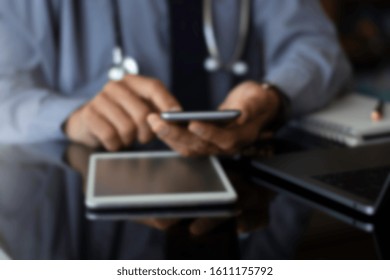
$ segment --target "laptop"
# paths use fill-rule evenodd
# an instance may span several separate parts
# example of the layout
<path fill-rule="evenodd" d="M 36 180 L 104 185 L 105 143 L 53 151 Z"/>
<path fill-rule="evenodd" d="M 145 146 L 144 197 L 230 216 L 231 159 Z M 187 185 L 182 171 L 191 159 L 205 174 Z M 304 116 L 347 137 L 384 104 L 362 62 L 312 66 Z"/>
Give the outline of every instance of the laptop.
<path fill-rule="evenodd" d="M 253 161 L 253 166 L 262 171 L 292 183 L 299 187 L 331 200 L 342 205 L 353 209 L 366 215 L 375 215 L 385 197 L 390 181 L 390 142 L 385 144 L 371 145 L 355 148 L 339 148 L 301 152 L 275 156 L 270 159 Z"/>
<path fill-rule="evenodd" d="M 252 176 L 252 181 L 260 186 L 267 188 L 277 193 L 277 194 L 285 196 L 302 204 L 312 209 L 317 210 L 330 216 L 342 222 L 360 230 L 370 233 L 374 231 L 375 220 L 369 218 L 373 216 L 364 215 L 359 213 L 353 216 L 353 210 L 349 211 L 341 206 L 336 205 L 335 203 L 329 202 L 327 200 L 318 198 L 317 196 L 308 194 L 305 192 L 300 192 L 296 190 L 295 185 L 288 186 L 288 189 L 286 186 L 282 187 L 274 180 L 266 180 L 269 178 L 262 178 L 265 176 Z"/>

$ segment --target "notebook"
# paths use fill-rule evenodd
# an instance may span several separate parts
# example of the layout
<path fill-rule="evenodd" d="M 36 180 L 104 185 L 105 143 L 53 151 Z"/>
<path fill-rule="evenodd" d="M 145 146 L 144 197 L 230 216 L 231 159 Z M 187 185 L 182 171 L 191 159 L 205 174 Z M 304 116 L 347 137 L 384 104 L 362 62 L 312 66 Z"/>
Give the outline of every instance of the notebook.
<path fill-rule="evenodd" d="M 370 116 L 378 101 L 377 99 L 355 93 L 352 93 L 338 98 L 323 109 L 299 119 L 292 121 L 291 125 L 317 135 L 352 147 L 374 142 L 380 142 L 386 140 L 390 140 L 390 104 L 384 104 L 384 119 L 378 122 L 373 122 Z"/>

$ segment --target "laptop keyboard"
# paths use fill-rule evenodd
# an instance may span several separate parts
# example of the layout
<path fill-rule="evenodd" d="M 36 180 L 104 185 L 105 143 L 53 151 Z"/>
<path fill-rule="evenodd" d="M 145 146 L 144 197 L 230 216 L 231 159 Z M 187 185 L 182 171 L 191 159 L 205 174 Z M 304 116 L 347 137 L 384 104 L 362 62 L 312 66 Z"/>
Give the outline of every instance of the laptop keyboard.
<path fill-rule="evenodd" d="M 317 176 L 313 176 L 313 178 L 327 184 L 338 188 L 350 193 L 370 200 L 375 201 L 379 195 L 383 187 L 390 172 L 390 166 L 384 166 L 386 167 L 381 167 L 357 170 L 344 172 L 321 175 Z"/>

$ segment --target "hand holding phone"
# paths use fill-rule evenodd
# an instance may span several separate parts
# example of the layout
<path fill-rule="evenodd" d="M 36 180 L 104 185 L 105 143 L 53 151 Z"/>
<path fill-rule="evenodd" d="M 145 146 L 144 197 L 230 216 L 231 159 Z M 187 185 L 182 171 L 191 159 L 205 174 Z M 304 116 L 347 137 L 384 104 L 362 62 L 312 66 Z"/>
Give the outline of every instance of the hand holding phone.
<path fill-rule="evenodd" d="M 214 125 L 215 118 L 215 114 L 226 114 L 226 111 L 211 112 L 213 116 L 210 119 L 208 114 L 184 115 L 178 113 L 160 114 L 153 113 L 148 116 L 148 123 L 152 130 L 160 140 L 164 141 L 167 145 L 184 156 L 197 156 L 221 154 L 233 155 L 240 152 L 242 148 L 248 146 L 256 141 L 266 126 L 272 122 L 278 114 L 282 105 L 279 93 L 274 89 L 266 87 L 259 83 L 252 81 L 245 81 L 231 90 L 226 98 L 219 107 L 220 109 L 235 110 L 239 110 L 239 117 L 237 118 L 238 112 L 230 119 L 230 123 L 219 125 Z M 187 121 L 191 120 L 188 126 L 184 127 L 166 120 L 168 116 L 181 116 L 179 119 Z"/>

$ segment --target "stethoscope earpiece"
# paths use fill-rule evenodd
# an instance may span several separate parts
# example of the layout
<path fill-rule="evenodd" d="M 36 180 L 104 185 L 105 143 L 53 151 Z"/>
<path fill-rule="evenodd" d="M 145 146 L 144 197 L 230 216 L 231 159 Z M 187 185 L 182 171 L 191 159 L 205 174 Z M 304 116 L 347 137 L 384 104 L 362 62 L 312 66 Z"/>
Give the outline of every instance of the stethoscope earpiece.
<path fill-rule="evenodd" d="M 122 80 L 125 75 L 125 70 L 120 66 L 114 66 L 109 69 L 108 76 L 109 80 L 116 81 L 118 81 Z"/>
<path fill-rule="evenodd" d="M 247 74 L 248 72 L 248 66 L 246 62 L 242 61 L 238 61 L 232 64 L 229 68 L 225 70 L 231 71 L 234 75 L 239 76 L 243 76 Z M 204 62 L 204 68 L 209 72 L 215 72 L 221 69 L 223 67 L 222 66 L 218 60 L 218 59 L 212 57 L 208 57 Z"/>
<path fill-rule="evenodd" d="M 137 63 L 135 59 L 131 57 L 127 57 L 123 60 L 122 65 L 123 69 L 125 70 L 127 74 L 139 75 L 139 68 Z"/>
<path fill-rule="evenodd" d="M 214 72 L 220 69 L 221 67 L 221 66 L 218 60 L 212 57 L 209 57 L 205 59 L 204 64 L 204 68 L 209 72 Z"/>
<path fill-rule="evenodd" d="M 123 59 L 122 63 L 116 65 L 110 68 L 108 74 L 108 78 L 113 81 L 119 81 L 123 79 L 125 75 L 132 74 L 130 75 L 135 75 L 139 74 L 139 68 L 137 63 L 134 58 L 130 57 L 125 57 L 127 58 Z"/>
<path fill-rule="evenodd" d="M 138 64 L 135 59 L 131 57 L 127 57 L 123 58 L 122 53 L 122 49 L 118 46 L 113 49 L 113 62 L 114 66 L 112 66 L 109 70 L 108 74 L 108 78 L 113 81 L 119 81 L 123 79 L 125 75 L 130 74 L 135 75 L 139 74 L 139 69 Z"/>
<path fill-rule="evenodd" d="M 243 76 L 247 74 L 248 70 L 248 66 L 246 62 L 242 61 L 236 61 L 231 67 L 231 71 L 237 76 Z"/>

